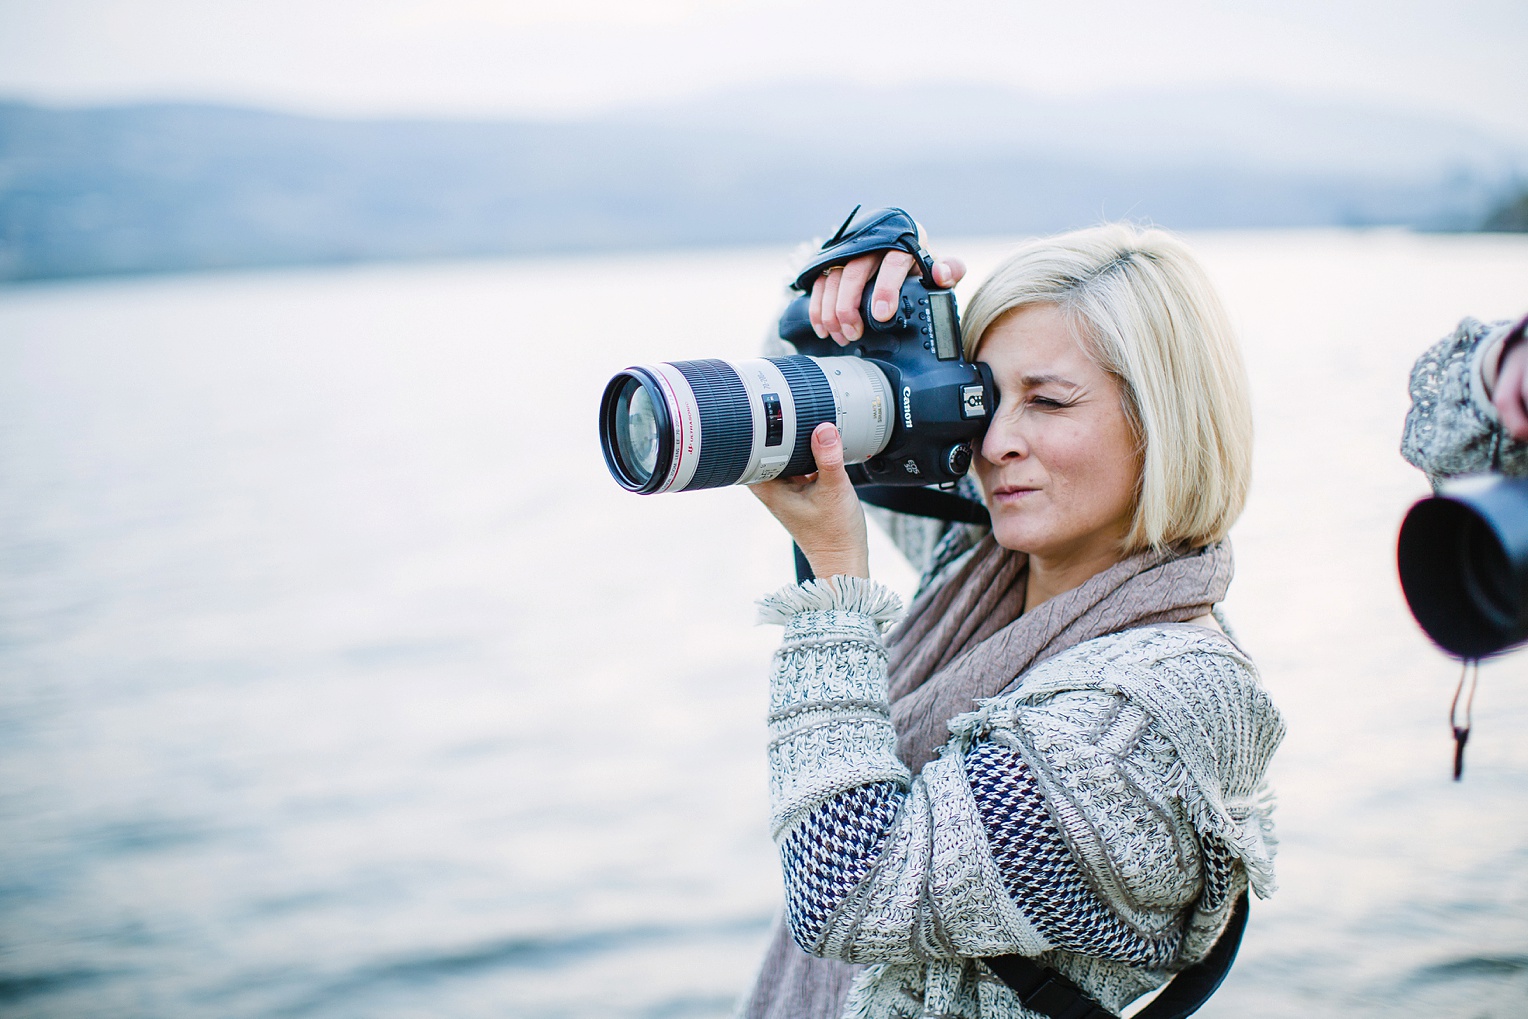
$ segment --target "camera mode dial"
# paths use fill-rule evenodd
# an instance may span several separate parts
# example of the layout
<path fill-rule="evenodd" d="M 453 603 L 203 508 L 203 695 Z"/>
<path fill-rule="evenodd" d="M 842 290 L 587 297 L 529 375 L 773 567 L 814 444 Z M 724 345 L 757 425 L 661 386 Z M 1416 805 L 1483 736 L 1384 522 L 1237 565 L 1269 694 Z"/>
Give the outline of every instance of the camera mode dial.
<path fill-rule="evenodd" d="M 971 446 L 967 443 L 962 443 L 951 447 L 946 453 L 946 465 L 950 473 L 959 476 L 966 474 L 972 462 L 973 454 Z"/>

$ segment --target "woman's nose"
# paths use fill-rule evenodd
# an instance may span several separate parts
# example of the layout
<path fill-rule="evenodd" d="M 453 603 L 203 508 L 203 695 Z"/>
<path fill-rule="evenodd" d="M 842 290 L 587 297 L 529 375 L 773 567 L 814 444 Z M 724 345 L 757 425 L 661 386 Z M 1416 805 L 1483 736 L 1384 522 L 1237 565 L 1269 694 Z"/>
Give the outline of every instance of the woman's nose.
<path fill-rule="evenodd" d="M 991 424 L 983 439 L 980 450 L 983 457 L 994 464 L 1026 456 L 1030 450 L 1019 423 L 1012 414 L 1000 414 Z"/>

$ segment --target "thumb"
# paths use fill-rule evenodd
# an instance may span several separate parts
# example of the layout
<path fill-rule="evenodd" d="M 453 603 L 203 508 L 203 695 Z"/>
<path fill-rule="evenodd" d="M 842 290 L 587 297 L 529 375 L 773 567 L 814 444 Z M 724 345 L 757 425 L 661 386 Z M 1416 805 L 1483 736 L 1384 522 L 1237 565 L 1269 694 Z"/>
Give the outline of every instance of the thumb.
<path fill-rule="evenodd" d="M 844 467 L 844 453 L 839 432 L 833 422 L 823 422 L 814 429 L 811 438 L 812 453 L 821 475 L 848 480 Z"/>
<path fill-rule="evenodd" d="M 936 283 L 943 288 L 950 288 L 956 285 L 964 276 L 966 272 L 966 265 L 959 258 L 944 258 L 935 262 L 933 266 L 933 273 Z"/>

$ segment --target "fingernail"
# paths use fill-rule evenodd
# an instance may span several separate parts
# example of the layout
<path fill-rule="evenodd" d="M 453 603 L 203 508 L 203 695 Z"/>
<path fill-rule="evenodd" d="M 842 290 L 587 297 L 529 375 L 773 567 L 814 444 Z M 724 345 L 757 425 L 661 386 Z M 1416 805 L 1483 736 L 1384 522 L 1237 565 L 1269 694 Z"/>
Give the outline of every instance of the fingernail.
<path fill-rule="evenodd" d="M 860 334 L 860 329 L 856 324 L 848 323 L 843 326 L 843 332 L 847 339 L 851 341 L 859 339 Z"/>
<path fill-rule="evenodd" d="M 812 327 L 816 335 L 820 338 L 827 338 L 828 334 L 822 326 L 817 324 L 813 324 Z"/>
<path fill-rule="evenodd" d="M 946 263 L 940 261 L 934 263 L 933 270 L 933 274 L 936 282 L 942 285 L 947 285 L 951 277 L 951 271 Z"/>
<path fill-rule="evenodd" d="M 836 427 L 828 427 L 818 426 L 823 428 L 820 438 L 821 444 L 828 447 L 838 445 L 839 437 Z"/>
<path fill-rule="evenodd" d="M 873 314 L 878 320 L 885 321 L 889 319 L 891 314 L 891 307 L 889 302 L 884 300 L 876 300 L 873 306 Z"/>

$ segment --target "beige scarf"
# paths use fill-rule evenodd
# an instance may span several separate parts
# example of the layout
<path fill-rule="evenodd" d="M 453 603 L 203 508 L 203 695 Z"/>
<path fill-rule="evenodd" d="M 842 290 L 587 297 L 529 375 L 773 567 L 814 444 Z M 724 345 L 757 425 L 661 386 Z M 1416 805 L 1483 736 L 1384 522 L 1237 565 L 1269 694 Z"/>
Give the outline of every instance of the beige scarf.
<path fill-rule="evenodd" d="M 920 595 L 888 641 L 892 719 L 899 737 L 899 755 L 916 774 L 948 739 L 948 719 L 973 709 L 978 701 L 1005 693 L 1032 666 L 1086 640 L 1138 626 L 1164 622 L 1184 622 L 1202 615 L 1224 596 L 1233 572 L 1231 551 L 1225 542 L 1187 553 L 1145 552 L 1124 560 L 1023 614 L 1028 556 L 1002 548 L 988 534 L 953 575 Z M 747 1019 L 838 1019 L 859 966 L 809 956 L 796 946 L 782 920 L 778 926 L 743 1014 Z"/>

